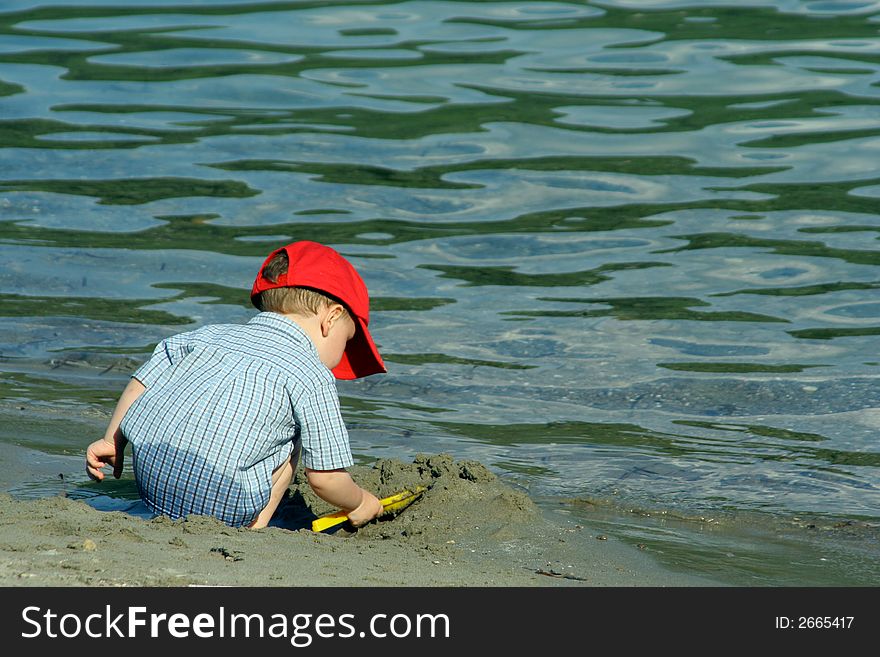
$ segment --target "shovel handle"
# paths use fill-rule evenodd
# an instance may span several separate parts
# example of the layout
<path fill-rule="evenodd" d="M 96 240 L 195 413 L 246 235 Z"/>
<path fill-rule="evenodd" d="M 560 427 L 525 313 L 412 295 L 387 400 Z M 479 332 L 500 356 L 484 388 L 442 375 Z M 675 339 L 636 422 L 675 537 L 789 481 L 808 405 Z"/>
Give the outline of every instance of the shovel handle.
<path fill-rule="evenodd" d="M 393 512 L 401 510 L 417 499 L 427 488 L 423 486 L 418 486 L 411 490 L 404 490 L 380 500 L 383 507 L 383 513 Z M 348 514 L 344 511 L 339 511 L 318 518 L 312 522 L 312 531 L 317 532 L 321 532 L 340 524 L 348 520 Z"/>

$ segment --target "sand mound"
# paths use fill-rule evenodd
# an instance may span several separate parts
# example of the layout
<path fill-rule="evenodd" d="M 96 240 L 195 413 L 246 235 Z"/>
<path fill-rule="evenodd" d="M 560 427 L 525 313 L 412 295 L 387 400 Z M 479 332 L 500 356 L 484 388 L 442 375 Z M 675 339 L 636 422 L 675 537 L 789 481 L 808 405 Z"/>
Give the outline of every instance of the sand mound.
<path fill-rule="evenodd" d="M 418 455 L 410 464 L 393 459 L 380 459 L 371 467 L 358 466 L 350 469 L 351 474 L 360 485 L 382 497 L 419 486 L 427 487 L 426 491 L 418 500 L 394 517 L 385 517 L 354 532 L 346 525 L 334 534 L 349 539 L 353 533 L 361 540 L 394 538 L 415 539 L 428 543 L 447 542 L 475 530 L 494 537 L 515 532 L 516 527 L 535 520 L 540 513 L 527 495 L 503 483 L 481 463 L 467 460 L 456 461 L 448 454 Z M 291 488 L 291 496 L 280 513 L 287 514 L 287 526 L 302 526 L 304 518 L 300 515 L 304 509 L 311 517 L 336 511 L 313 494 L 303 474 L 299 473 Z"/>

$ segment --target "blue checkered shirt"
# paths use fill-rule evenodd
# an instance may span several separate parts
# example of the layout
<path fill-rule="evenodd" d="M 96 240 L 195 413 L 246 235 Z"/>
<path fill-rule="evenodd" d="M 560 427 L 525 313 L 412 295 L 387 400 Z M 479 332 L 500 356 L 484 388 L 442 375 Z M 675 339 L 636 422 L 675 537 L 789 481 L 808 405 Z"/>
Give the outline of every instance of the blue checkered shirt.
<path fill-rule="evenodd" d="M 159 342 L 150 359 L 132 375 L 147 388 L 124 415 L 120 428 L 133 446 L 133 466 L 140 496 L 152 511 L 178 519 L 191 514 L 214 516 L 232 526 L 249 525 L 269 501 L 272 472 L 288 458 L 297 439 L 302 441 L 302 464 L 310 469 L 327 470 L 350 467 L 353 461 L 332 373 L 322 364 L 312 341 L 297 324 L 276 313 L 260 313 L 245 325 L 209 325 Z"/>

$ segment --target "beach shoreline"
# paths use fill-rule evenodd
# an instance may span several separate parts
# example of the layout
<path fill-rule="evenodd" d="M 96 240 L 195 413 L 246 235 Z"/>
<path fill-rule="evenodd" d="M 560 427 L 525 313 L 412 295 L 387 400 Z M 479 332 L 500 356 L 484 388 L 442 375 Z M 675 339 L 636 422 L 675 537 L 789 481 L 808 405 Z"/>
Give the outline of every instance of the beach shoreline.
<path fill-rule="evenodd" d="M 372 466 L 355 466 L 351 472 L 357 480 L 382 492 L 421 481 L 430 485 L 423 497 L 392 519 L 377 521 L 356 531 L 344 527 L 332 533 L 313 533 L 307 526 L 309 519 L 327 511 L 298 477 L 276 518 L 294 528 L 271 526 L 263 530 L 233 529 L 212 518 L 195 517 L 174 521 L 162 517 L 146 519 L 118 511 L 99 511 L 85 501 L 61 496 L 28 500 L 0 494 L 0 586 L 120 586 L 155 587 L 220 586 L 339 586 L 394 587 L 715 586 L 721 584 L 710 579 L 670 571 L 633 546 L 597 533 L 585 524 L 552 518 L 525 494 L 503 482 L 481 464 L 441 455 L 419 456 L 411 464 L 384 458 Z"/>

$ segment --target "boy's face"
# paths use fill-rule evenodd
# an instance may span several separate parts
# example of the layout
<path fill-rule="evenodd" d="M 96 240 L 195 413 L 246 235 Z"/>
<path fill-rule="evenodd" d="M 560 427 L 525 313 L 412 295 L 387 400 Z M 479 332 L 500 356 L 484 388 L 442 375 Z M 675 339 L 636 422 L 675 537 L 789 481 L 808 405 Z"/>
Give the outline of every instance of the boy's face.
<path fill-rule="evenodd" d="M 347 344 L 354 336 L 356 331 L 356 325 L 347 312 L 337 313 L 332 310 L 322 326 L 323 341 L 318 346 L 319 355 L 323 364 L 329 369 L 335 368 L 340 362 Z"/>

